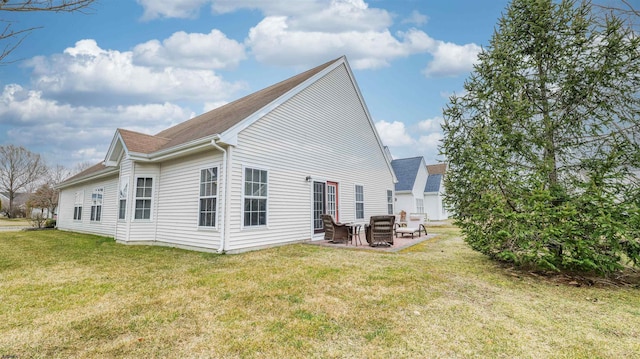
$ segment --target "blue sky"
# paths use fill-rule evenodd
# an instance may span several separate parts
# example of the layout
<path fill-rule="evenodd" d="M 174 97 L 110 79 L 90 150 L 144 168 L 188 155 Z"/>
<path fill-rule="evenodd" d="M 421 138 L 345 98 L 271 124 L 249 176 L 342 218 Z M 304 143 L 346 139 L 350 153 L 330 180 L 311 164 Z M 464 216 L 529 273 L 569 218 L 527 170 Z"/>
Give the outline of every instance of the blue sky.
<path fill-rule="evenodd" d="M 367 0 L 101 0 L 84 14 L 26 13 L 0 14 L 16 28 L 43 27 L 32 32 L 8 60 L 13 62 L 0 67 L 0 144 L 22 145 L 43 155 L 49 164 L 60 164 L 71 167 L 80 162 L 101 162 L 117 127 L 151 134 L 342 55 L 346 55 L 383 142 L 388 145 L 394 158 L 424 156 L 428 164 L 438 161 L 437 147 L 441 134 L 440 123 L 449 95 L 461 92 L 480 48 L 488 44 L 497 22 L 508 3 L 504 0 Z"/>

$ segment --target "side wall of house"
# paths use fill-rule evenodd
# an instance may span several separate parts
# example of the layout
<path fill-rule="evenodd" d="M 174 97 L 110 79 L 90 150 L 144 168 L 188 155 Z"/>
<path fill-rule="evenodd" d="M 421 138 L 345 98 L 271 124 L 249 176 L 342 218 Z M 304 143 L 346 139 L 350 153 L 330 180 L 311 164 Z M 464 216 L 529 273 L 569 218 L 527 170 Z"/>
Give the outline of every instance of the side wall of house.
<path fill-rule="evenodd" d="M 131 175 L 132 169 L 133 168 L 132 161 L 128 159 L 123 159 L 120 164 L 120 170 L 118 182 L 118 198 L 116 198 L 116 205 L 119 211 L 120 192 L 122 191 L 125 196 L 126 203 L 125 212 L 125 218 L 120 220 L 117 216 L 115 239 L 118 241 L 123 241 L 125 242 L 129 240 L 129 224 L 134 215 L 132 215 L 135 202 L 133 199 L 135 187 L 134 180 Z"/>
<path fill-rule="evenodd" d="M 429 220 L 444 220 L 449 218 L 449 214 L 444 203 L 444 196 L 445 192 L 444 183 L 441 182 L 439 192 L 424 192 L 425 212 L 427 213 Z"/>
<path fill-rule="evenodd" d="M 425 163 L 421 162 L 417 172 L 416 177 L 412 191 L 412 194 L 414 198 L 414 208 L 418 206 L 415 203 L 417 199 L 423 199 L 425 187 L 427 182 L 428 174 Z M 416 208 L 413 212 L 417 212 Z"/>
<path fill-rule="evenodd" d="M 400 212 L 404 210 L 407 214 L 416 212 L 416 206 L 414 194 L 409 192 L 404 192 L 402 193 L 397 193 L 396 196 L 397 200 L 395 203 L 395 214 L 400 214 Z"/>
<path fill-rule="evenodd" d="M 128 229 L 128 241 L 133 242 L 147 242 L 154 241 L 156 233 L 158 200 L 160 173 L 160 164 L 155 164 L 132 162 L 130 177 L 131 185 L 129 193 L 127 220 L 130 221 Z M 135 219 L 136 191 L 138 178 L 152 178 L 151 214 L 149 219 Z"/>
<path fill-rule="evenodd" d="M 110 236 L 114 236 L 117 214 L 117 208 L 116 204 L 118 184 L 118 177 L 115 175 L 110 177 L 87 182 L 62 189 L 60 195 L 60 199 L 58 211 L 57 227 L 62 230 L 65 230 L 88 233 Z M 95 189 L 102 189 L 103 199 L 101 211 L 100 221 L 91 221 L 91 217 L 92 195 Z M 76 204 L 76 193 L 82 194 L 81 200 L 82 208 L 81 220 L 74 220 L 74 208 Z"/>
<path fill-rule="evenodd" d="M 339 221 L 367 223 L 370 216 L 387 214 L 387 190 L 394 190 L 393 176 L 377 140 L 374 129 L 368 117 L 344 65 L 337 68 L 241 132 L 238 139 L 238 146 L 232 150 L 232 185 L 230 191 L 230 221 L 228 251 L 309 239 L 313 237 L 312 204 L 314 181 L 330 181 L 338 183 L 338 199 Z M 267 226 L 245 227 L 243 223 L 244 191 L 244 170 L 248 168 L 266 170 L 268 175 Z M 356 219 L 355 185 L 364 186 L 364 219 Z"/>
<path fill-rule="evenodd" d="M 223 210 L 221 206 L 221 189 L 224 184 L 224 171 L 222 163 L 222 154 L 211 146 L 210 150 L 197 154 L 162 163 L 158 183 L 157 219 L 156 240 L 165 243 L 169 243 L 174 245 L 214 249 L 219 248 L 221 219 Z M 216 212 L 215 227 L 209 227 L 199 226 L 200 179 L 202 169 L 216 168 L 218 180 L 216 198 L 217 208 Z"/>
<path fill-rule="evenodd" d="M 425 208 L 425 212 L 427 215 L 429 220 L 441 220 L 441 201 L 440 197 L 437 193 L 433 192 L 431 193 L 425 193 L 424 196 Z"/>

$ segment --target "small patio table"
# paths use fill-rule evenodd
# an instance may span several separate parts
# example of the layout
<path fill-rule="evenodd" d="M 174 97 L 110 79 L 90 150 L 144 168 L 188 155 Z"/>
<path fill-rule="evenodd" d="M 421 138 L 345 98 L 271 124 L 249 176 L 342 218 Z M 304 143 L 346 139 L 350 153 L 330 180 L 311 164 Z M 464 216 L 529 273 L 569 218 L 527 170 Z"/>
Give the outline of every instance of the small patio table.
<path fill-rule="evenodd" d="M 345 243 L 347 246 L 351 240 L 351 242 L 353 242 L 355 246 L 357 246 L 359 241 L 361 246 L 362 244 L 361 238 L 360 235 L 360 231 L 362 226 L 361 224 L 350 222 L 352 223 L 345 223 L 345 224 L 348 228 L 348 237 Z"/>

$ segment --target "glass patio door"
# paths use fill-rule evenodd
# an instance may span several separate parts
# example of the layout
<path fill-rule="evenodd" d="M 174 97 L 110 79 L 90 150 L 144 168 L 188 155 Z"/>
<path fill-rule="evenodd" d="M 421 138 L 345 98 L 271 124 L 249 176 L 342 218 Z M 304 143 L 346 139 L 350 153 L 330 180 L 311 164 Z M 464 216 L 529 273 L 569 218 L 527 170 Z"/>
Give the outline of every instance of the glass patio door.
<path fill-rule="evenodd" d="M 313 217 L 314 233 L 319 233 L 324 231 L 323 223 L 321 215 L 325 214 L 329 214 L 333 216 L 335 221 L 339 221 L 339 212 L 338 183 L 329 181 L 325 182 L 315 181 L 313 183 Z"/>
<path fill-rule="evenodd" d="M 337 222 L 339 221 L 338 202 L 338 184 L 335 182 L 327 182 L 327 214 L 332 215 L 335 221 Z"/>

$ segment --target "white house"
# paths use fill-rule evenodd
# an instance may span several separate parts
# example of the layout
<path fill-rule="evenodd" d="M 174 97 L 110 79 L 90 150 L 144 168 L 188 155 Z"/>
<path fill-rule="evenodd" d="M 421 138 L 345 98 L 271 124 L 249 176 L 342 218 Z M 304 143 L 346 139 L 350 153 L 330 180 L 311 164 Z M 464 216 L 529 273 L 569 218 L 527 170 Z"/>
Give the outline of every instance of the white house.
<path fill-rule="evenodd" d="M 391 163 L 398 181 L 395 185 L 396 199 L 395 207 L 396 213 L 404 210 L 407 214 L 412 213 L 425 213 L 424 202 L 424 190 L 428 175 L 424 157 L 416 157 L 400 159 L 394 159 Z"/>
<path fill-rule="evenodd" d="M 414 213 L 426 213 L 429 220 L 442 220 L 448 218 L 448 213 L 443 203 L 444 193 L 444 186 L 443 181 L 446 168 L 446 164 L 426 165 L 424 158 L 420 156 L 418 157 L 406 158 L 393 160 L 391 163 L 398 180 L 395 186 L 396 196 L 395 210 L 397 215 L 403 209 L 407 214 Z"/>
<path fill-rule="evenodd" d="M 428 178 L 425 185 L 424 194 L 424 203 L 425 213 L 427 213 L 430 220 L 444 220 L 448 218 L 449 214 L 443 202 L 445 192 L 444 179 L 446 168 L 446 163 L 439 163 L 441 164 L 427 165 Z"/>
<path fill-rule="evenodd" d="M 323 239 L 321 214 L 330 213 L 343 222 L 368 222 L 369 216 L 393 213 L 394 185 L 396 178 L 346 58 L 341 57 L 153 135 L 148 135 L 122 129 L 116 130 L 104 161 L 61 183 L 57 225 L 59 229 L 112 236 L 120 243 L 157 244 L 209 251 L 235 252 L 307 240 Z"/>

